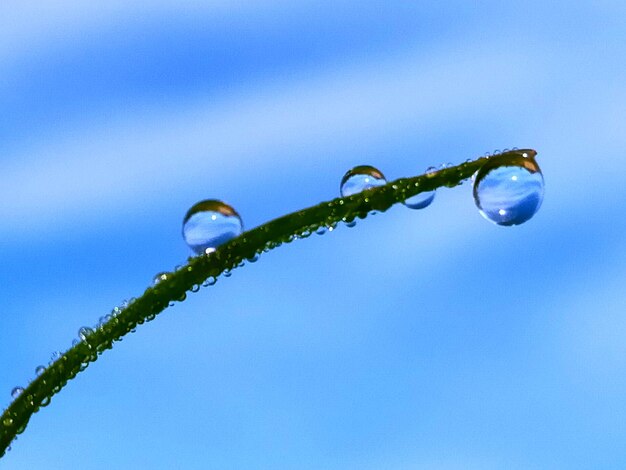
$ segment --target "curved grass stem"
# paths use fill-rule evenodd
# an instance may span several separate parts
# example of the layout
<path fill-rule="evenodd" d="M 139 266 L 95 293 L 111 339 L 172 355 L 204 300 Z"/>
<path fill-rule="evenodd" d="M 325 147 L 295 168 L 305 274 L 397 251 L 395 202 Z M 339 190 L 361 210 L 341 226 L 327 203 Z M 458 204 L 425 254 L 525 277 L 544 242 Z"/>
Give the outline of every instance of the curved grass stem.
<path fill-rule="evenodd" d="M 479 159 L 424 175 L 400 179 L 346 198 L 337 198 L 297 212 L 283 216 L 246 232 L 218 248 L 210 255 L 191 258 L 188 264 L 168 275 L 156 285 L 149 288 L 139 297 L 65 352 L 40 375 L 13 401 L 0 418 L 0 457 L 4 455 L 14 438 L 24 431 L 32 415 L 42 407 L 48 405 L 52 397 L 64 387 L 66 383 L 82 371 L 101 354 L 137 326 L 153 319 L 173 302 L 184 300 L 188 291 L 194 290 L 211 276 L 216 277 L 225 271 L 233 269 L 246 260 L 297 237 L 303 237 L 322 227 L 331 227 L 342 221 L 350 222 L 356 218 L 363 218 L 373 210 L 383 212 L 393 205 L 419 193 L 443 187 L 453 187 L 471 176 L 486 162 L 487 158 Z M 508 153 L 519 154 L 522 150 Z"/>

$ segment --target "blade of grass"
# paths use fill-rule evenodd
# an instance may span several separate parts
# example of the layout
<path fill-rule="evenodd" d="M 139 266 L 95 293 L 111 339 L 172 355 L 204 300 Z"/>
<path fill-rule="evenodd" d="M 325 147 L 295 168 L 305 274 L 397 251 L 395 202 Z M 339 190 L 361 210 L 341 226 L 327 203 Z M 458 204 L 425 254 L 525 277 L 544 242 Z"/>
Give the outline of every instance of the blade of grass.
<path fill-rule="evenodd" d="M 365 218 L 370 211 L 384 212 L 391 206 L 419 193 L 443 187 L 454 187 L 475 173 L 489 159 L 485 157 L 429 174 L 395 180 L 383 186 L 375 188 L 344 198 L 338 198 L 281 217 L 246 232 L 218 248 L 209 255 L 190 258 L 188 264 L 170 274 L 104 323 L 63 354 L 25 388 L 0 417 L 0 457 L 2 457 L 15 437 L 23 432 L 33 414 L 50 403 L 51 398 L 101 354 L 128 333 L 134 331 L 137 326 L 153 319 L 175 301 L 183 301 L 188 291 L 195 290 L 210 276 L 216 277 L 225 271 L 233 269 L 261 252 L 270 250 L 297 237 L 304 237 L 321 227 L 330 227 L 342 222 L 350 222 L 356 218 Z M 514 157 L 528 150 L 517 150 L 500 154 L 499 158 Z"/>

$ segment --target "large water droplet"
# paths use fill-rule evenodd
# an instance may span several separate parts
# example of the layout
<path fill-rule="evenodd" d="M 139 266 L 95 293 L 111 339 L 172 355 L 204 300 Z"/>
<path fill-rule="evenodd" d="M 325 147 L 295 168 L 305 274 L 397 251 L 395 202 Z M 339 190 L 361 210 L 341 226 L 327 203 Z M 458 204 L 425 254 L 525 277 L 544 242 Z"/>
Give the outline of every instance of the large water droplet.
<path fill-rule="evenodd" d="M 183 238 L 188 245 L 195 253 L 200 254 L 204 253 L 209 248 L 214 248 L 236 237 L 242 233 L 243 229 L 243 225 L 239 214 L 230 206 L 218 200 L 206 200 L 198 203 L 189 209 L 183 221 Z"/>
<path fill-rule="evenodd" d="M 534 158 L 535 152 L 530 150 L 519 151 L 519 155 L 506 155 L 493 157 L 477 172 L 473 190 L 474 200 L 481 214 L 487 219 L 499 225 L 508 226 L 521 224 L 527 221 L 537 212 L 541 205 L 544 193 L 544 180 L 540 169 Z"/>
<path fill-rule="evenodd" d="M 422 209 L 430 205 L 434 199 L 436 194 L 435 190 L 420 193 L 414 196 L 408 198 L 404 201 L 404 205 L 412 209 Z M 425 175 L 433 174 L 438 170 L 434 167 L 430 167 L 426 170 Z"/>
<path fill-rule="evenodd" d="M 13 388 L 11 392 L 11 396 L 14 400 L 15 399 L 21 395 L 24 391 L 24 388 L 19 386 L 17 386 Z"/>
<path fill-rule="evenodd" d="M 379 170 L 372 166 L 366 165 L 361 165 L 353 168 L 346 173 L 341 180 L 340 191 L 342 197 L 347 197 L 365 190 L 384 185 L 386 184 L 386 180 L 384 176 Z"/>

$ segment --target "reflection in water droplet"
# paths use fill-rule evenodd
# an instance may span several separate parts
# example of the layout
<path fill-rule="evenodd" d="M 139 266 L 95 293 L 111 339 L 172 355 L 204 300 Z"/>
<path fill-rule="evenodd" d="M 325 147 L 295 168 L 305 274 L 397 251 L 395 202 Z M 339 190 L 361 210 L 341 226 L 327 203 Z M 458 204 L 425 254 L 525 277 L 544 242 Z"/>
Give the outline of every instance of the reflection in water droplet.
<path fill-rule="evenodd" d="M 45 372 L 46 368 L 43 366 L 41 365 L 36 367 L 35 372 L 36 375 L 39 376 Z"/>
<path fill-rule="evenodd" d="M 24 391 L 24 388 L 19 386 L 17 386 L 13 388 L 11 392 L 11 396 L 14 400 L 15 399 L 21 395 Z"/>
<path fill-rule="evenodd" d="M 386 184 L 386 180 L 383 174 L 376 168 L 368 165 L 363 165 L 361 166 L 357 166 L 348 171 L 342 178 L 340 186 L 340 192 L 342 197 L 347 197 L 365 190 L 384 185 Z"/>
<path fill-rule="evenodd" d="M 206 253 L 207 249 L 216 247 L 240 235 L 243 230 L 243 225 L 239 214 L 230 206 L 218 200 L 206 200 L 198 203 L 189 209 L 183 221 L 183 237 L 188 246 L 197 254 Z"/>
<path fill-rule="evenodd" d="M 404 205 L 412 209 L 422 209 L 430 205 L 434 199 L 436 194 L 435 190 L 420 193 L 414 196 L 408 198 L 404 201 Z M 430 167 L 426 170 L 425 175 L 431 175 L 437 171 L 434 167 Z"/>
<path fill-rule="evenodd" d="M 540 169 L 534 158 L 534 151 L 519 151 L 521 155 L 494 157 L 477 172 L 473 190 L 475 202 L 482 216 L 499 225 L 508 226 L 521 224 L 530 219 L 537 212 L 541 205 L 544 193 L 544 180 Z M 521 156 L 524 152 L 532 157 Z"/>

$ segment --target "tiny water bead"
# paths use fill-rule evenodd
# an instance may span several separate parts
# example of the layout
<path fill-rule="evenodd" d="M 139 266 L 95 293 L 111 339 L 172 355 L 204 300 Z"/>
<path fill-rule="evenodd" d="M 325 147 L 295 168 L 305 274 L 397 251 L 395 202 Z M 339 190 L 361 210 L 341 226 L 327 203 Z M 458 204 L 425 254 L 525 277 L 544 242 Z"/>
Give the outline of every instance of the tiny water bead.
<path fill-rule="evenodd" d="M 168 276 L 170 273 L 165 272 L 161 272 L 161 273 L 156 274 L 153 279 L 153 284 L 156 285 L 163 281 L 167 280 Z"/>
<path fill-rule="evenodd" d="M 35 374 L 38 376 L 42 375 L 45 372 L 46 368 L 42 365 L 38 366 L 37 366 L 35 370 Z"/>
<path fill-rule="evenodd" d="M 534 158 L 536 154 L 533 150 L 522 150 L 493 157 L 477 172 L 473 188 L 474 200 L 482 216 L 498 225 L 509 226 L 522 224 L 534 216 L 540 207 L 543 199 L 544 191 L 544 181 L 542 173 Z"/>
<path fill-rule="evenodd" d="M 368 189 L 369 189 L 387 184 L 384 176 L 379 170 L 372 166 L 366 165 L 361 165 L 353 168 L 346 173 L 341 180 L 340 191 L 342 197 L 348 197 Z"/>
<path fill-rule="evenodd" d="M 435 190 L 420 193 L 414 196 L 408 198 L 403 202 L 406 207 L 413 209 L 422 209 L 427 207 L 431 204 L 434 199 L 436 194 Z M 437 169 L 433 167 L 430 167 L 426 170 L 425 175 L 431 175 L 435 173 Z"/>
<path fill-rule="evenodd" d="M 240 235 L 243 230 L 243 226 L 242 221 L 238 213 L 230 206 L 219 200 L 204 200 L 191 207 L 185 216 L 183 223 L 183 237 L 188 246 L 197 254 L 203 254 L 208 249 L 214 248 Z"/>
<path fill-rule="evenodd" d="M 11 392 L 11 397 L 14 399 L 18 398 L 24 391 L 24 388 L 19 386 L 17 386 L 13 388 Z"/>
<path fill-rule="evenodd" d="M 84 326 L 80 328 L 78 332 L 78 336 L 81 341 L 85 341 L 90 335 L 94 333 L 93 329 Z"/>

